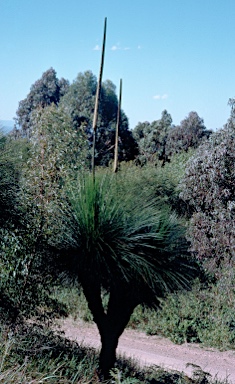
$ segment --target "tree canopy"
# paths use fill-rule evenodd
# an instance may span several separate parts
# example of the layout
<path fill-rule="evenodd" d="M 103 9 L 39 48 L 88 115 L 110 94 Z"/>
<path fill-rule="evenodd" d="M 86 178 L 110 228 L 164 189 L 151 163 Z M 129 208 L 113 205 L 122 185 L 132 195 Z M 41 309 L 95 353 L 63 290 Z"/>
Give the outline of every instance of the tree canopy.
<path fill-rule="evenodd" d="M 77 77 L 70 87 L 66 95 L 62 98 L 61 102 L 72 116 L 74 128 L 77 129 L 81 128 L 86 132 L 89 142 L 92 143 L 92 125 L 95 101 L 97 83 L 97 79 L 91 71 L 87 71 L 83 73 L 79 73 Z M 118 102 L 115 86 L 109 79 L 102 84 L 100 97 L 96 144 L 95 161 L 95 165 L 108 165 L 111 159 L 112 161 L 114 157 L 115 134 L 118 106 Z M 121 115 L 119 131 L 119 160 L 123 161 L 133 160 L 137 152 L 137 145 L 128 126 L 128 119 L 122 110 Z"/>
<path fill-rule="evenodd" d="M 133 131 L 133 135 L 136 140 L 138 144 L 139 150 L 139 154 L 138 158 L 141 164 L 143 164 L 149 161 L 152 162 L 156 161 L 158 159 L 165 160 L 165 147 L 168 133 L 171 128 L 172 124 L 172 119 L 170 114 L 165 110 L 162 113 L 161 119 L 153 121 L 152 123 L 146 122 L 140 123 L 135 127 Z"/>
<path fill-rule="evenodd" d="M 42 74 L 42 77 L 38 80 L 31 86 L 30 91 L 26 98 L 19 102 L 19 106 L 16 112 L 17 117 L 16 122 L 23 136 L 29 137 L 31 132 L 31 116 L 33 111 L 38 107 L 45 107 L 53 103 L 57 105 L 60 99 L 67 91 L 69 86 L 69 82 L 63 78 L 59 80 L 56 75 L 56 71 L 52 68 L 50 68 Z"/>
<path fill-rule="evenodd" d="M 187 152 L 189 149 L 196 148 L 209 137 L 212 132 L 206 129 L 203 119 L 198 116 L 197 112 L 192 111 L 188 115 L 178 126 L 173 126 L 171 115 L 165 110 L 163 110 L 161 119 L 151 122 L 153 123 L 146 122 L 140 123 L 133 129 L 133 135 L 137 142 L 139 151 L 138 160 L 141 164 L 145 164 L 147 162 L 155 162 L 158 160 L 162 160 L 163 164 L 171 159 L 174 154 L 182 152 Z"/>
<path fill-rule="evenodd" d="M 67 115 L 70 115 L 71 121 L 71 126 L 76 130 L 81 130 L 86 134 L 88 146 L 92 145 L 92 125 L 95 101 L 97 82 L 96 76 L 90 71 L 79 73 L 77 77 L 71 85 L 63 78 L 59 80 L 54 69 L 51 68 L 43 73 L 42 77 L 32 85 L 29 93 L 26 98 L 20 101 L 16 114 L 17 129 L 11 134 L 16 136 L 24 136 L 29 138 L 35 125 L 33 120 L 34 112 L 39 108 L 45 108 L 52 104 L 63 108 Z M 115 134 L 118 106 L 118 101 L 116 93 L 116 87 L 110 80 L 106 80 L 102 85 L 101 90 L 97 131 L 95 161 L 95 165 L 103 165 L 107 166 L 114 157 Z M 121 112 L 119 131 L 119 140 L 118 155 L 119 161 L 126 161 L 133 160 L 138 152 L 137 144 L 129 128 L 128 120 L 124 112 Z"/>
<path fill-rule="evenodd" d="M 166 153 L 167 157 L 171 157 L 173 154 L 185 151 L 187 152 L 190 148 L 196 148 L 204 141 L 209 137 L 212 132 L 206 129 L 203 119 L 199 117 L 196 111 L 191 111 L 185 119 L 181 121 L 180 125 L 172 128 L 168 133 L 166 144 Z"/>

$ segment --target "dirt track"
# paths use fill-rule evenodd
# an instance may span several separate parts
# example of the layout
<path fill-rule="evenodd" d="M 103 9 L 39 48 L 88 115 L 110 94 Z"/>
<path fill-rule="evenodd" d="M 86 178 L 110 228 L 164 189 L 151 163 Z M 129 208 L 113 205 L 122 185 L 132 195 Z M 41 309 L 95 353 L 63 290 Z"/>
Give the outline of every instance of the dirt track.
<path fill-rule="evenodd" d="M 220 352 L 214 349 L 202 348 L 195 344 L 190 344 L 176 345 L 167 339 L 156 336 L 148 336 L 142 332 L 127 329 L 120 338 L 118 348 L 118 354 L 133 358 L 138 361 L 140 365 L 157 365 L 169 370 L 173 370 L 182 371 L 191 376 L 194 368 L 190 365 L 187 368 L 187 364 L 193 364 L 201 367 L 202 370 L 210 373 L 214 377 L 223 379 L 228 378 L 230 383 L 235 384 L 235 351 Z M 78 320 L 74 321 L 69 318 L 61 322 L 62 329 L 65 333 L 65 336 L 84 345 L 100 348 L 100 340 L 96 325 L 84 323 Z"/>

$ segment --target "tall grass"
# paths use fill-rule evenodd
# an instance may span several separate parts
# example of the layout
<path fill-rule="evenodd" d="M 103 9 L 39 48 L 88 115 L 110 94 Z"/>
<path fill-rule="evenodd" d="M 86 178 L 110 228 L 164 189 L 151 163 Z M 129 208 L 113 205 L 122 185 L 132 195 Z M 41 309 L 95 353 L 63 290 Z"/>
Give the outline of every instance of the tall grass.
<path fill-rule="evenodd" d="M 0 383 L 72 383 L 86 383 L 95 382 L 97 361 L 97 354 L 93 349 L 85 348 L 77 344 L 65 339 L 60 335 L 53 333 L 51 330 L 36 324 L 28 325 L 22 326 L 14 336 L 6 329 L 2 329 L 0 336 L 1 345 L 0 352 Z"/>

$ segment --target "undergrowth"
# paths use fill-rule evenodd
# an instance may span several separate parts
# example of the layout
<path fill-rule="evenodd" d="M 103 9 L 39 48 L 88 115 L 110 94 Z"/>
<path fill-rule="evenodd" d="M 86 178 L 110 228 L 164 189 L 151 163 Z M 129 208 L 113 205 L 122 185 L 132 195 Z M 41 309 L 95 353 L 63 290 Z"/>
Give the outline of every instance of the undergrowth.
<path fill-rule="evenodd" d="M 72 286 L 64 287 L 58 286 L 54 288 L 54 289 L 51 297 L 63 308 L 66 304 L 67 312 L 75 320 L 79 318 L 86 322 L 90 322 L 93 321 L 93 317 L 90 311 L 85 297 L 81 287 Z M 108 304 L 109 294 L 103 291 L 102 296 L 102 301 L 105 310 Z"/>
<path fill-rule="evenodd" d="M 98 358 L 94 350 L 82 347 L 75 343 L 63 338 L 62 335 L 56 334 L 48 328 L 42 326 L 37 324 L 29 324 L 22 326 L 14 334 L 7 328 L 3 328 L 1 333 L 0 362 L 0 383 L 39 383 L 43 382 L 50 383 L 77 383 L 82 379 L 81 383 L 89 382 L 92 378 L 97 364 Z"/>
<path fill-rule="evenodd" d="M 98 356 L 94 349 L 80 346 L 75 342 L 70 341 L 64 338 L 62 334 L 56 334 L 48 328 L 40 326 L 39 324 L 28 324 L 18 328 L 17 332 L 13 334 L 8 327 L 1 326 L 0 339 L 0 383 L 8 384 L 12 383 L 17 384 L 45 383 L 54 384 L 81 384 L 98 383 L 97 369 L 98 365 Z M 158 367 L 152 367 L 142 371 L 135 362 L 125 358 L 119 358 L 115 367 L 111 372 L 110 384 L 134 384 L 138 383 L 155 384 L 228 384 L 228 381 L 221 382 L 217 380 L 211 381 L 210 377 L 204 372 L 199 369 L 195 370 L 192 380 L 179 372 L 167 372 Z"/>
<path fill-rule="evenodd" d="M 178 344 L 186 342 L 196 343 L 200 343 L 206 346 L 217 348 L 221 350 L 231 349 L 235 349 L 235 284 L 234 269 L 228 268 L 222 271 L 219 278 L 215 284 L 211 283 L 205 286 L 198 281 L 196 281 L 191 291 L 170 294 L 162 301 L 159 310 L 146 308 L 140 305 L 135 309 L 132 315 L 128 326 L 132 328 L 141 330 L 151 335 L 160 335 L 168 338 Z M 54 297 L 62 303 L 66 303 L 68 307 L 68 313 L 75 318 L 80 318 L 85 321 L 92 321 L 92 316 L 89 310 L 84 296 L 81 290 L 74 288 L 58 289 L 54 293 Z M 103 294 L 103 301 L 107 301 L 107 296 Z"/>
<path fill-rule="evenodd" d="M 168 338 L 174 342 L 179 344 L 184 342 L 201 343 L 206 346 L 215 347 L 221 350 L 231 349 L 235 349 L 235 288 L 233 271 L 229 270 L 224 272 L 216 284 L 212 284 L 206 287 L 196 282 L 192 290 L 193 291 L 169 294 L 165 300 L 162 300 L 160 310 L 156 311 L 140 306 L 136 308 L 131 318 L 129 325 L 142 330 L 151 335 L 160 335 Z"/>

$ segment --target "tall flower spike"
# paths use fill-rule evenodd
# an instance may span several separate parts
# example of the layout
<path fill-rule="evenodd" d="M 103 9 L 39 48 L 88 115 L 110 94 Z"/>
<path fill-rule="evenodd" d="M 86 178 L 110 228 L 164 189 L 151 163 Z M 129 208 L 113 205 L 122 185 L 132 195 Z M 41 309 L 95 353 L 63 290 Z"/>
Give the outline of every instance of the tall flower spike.
<path fill-rule="evenodd" d="M 106 36 L 107 18 L 105 18 L 104 27 L 103 43 L 102 50 L 101 62 L 100 69 L 99 78 L 97 86 L 96 95 L 95 105 L 93 121 L 93 127 L 92 125 L 93 131 L 93 142 L 92 161 L 92 168 L 93 180 L 95 180 L 95 153 L 96 133 L 98 116 L 98 112 L 100 93 L 102 81 L 102 78 L 104 62 L 105 48 Z"/>

